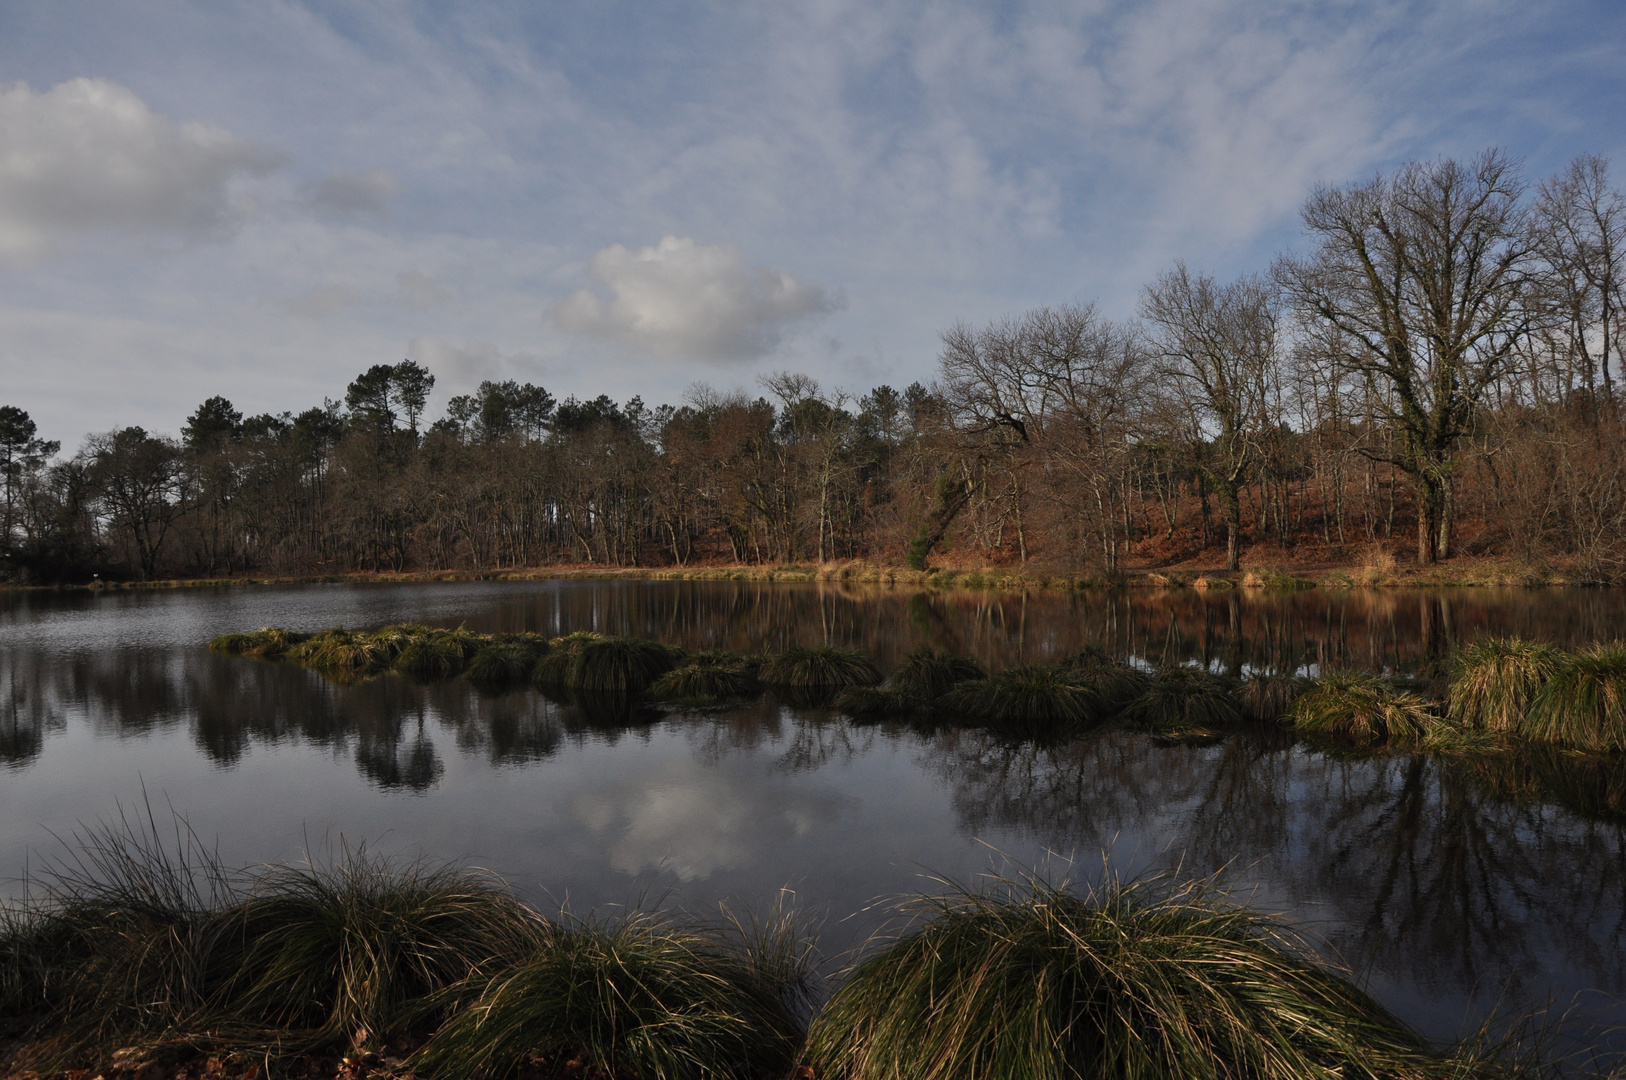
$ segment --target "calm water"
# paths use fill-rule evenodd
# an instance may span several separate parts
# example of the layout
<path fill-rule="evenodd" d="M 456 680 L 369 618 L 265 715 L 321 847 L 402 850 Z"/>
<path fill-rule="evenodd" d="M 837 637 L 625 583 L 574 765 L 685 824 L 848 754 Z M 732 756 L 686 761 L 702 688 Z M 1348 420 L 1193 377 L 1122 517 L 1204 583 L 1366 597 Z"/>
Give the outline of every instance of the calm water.
<path fill-rule="evenodd" d="M 600 629 L 699 646 L 750 649 L 827 641 L 861 645 L 887 665 L 922 641 L 972 655 L 989 667 L 1057 658 L 1095 642 L 1157 664 L 1195 660 L 1226 671 L 1348 662 L 1437 678 L 1454 643 L 1503 632 L 1574 644 L 1626 633 L 1626 597 L 1617 591 L 1324 594 L 929 594 L 735 583 L 555 582 L 408 586 L 318 586 L 151 593 L 0 594 L 0 874 L 13 894 L 79 824 L 102 822 L 143 801 L 171 806 L 233 863 L 295 859 L 345 843 L 470 862 L 496 870 L 534 901 L 582 908 L 654 898 L 700 910 L 724 898 L 763 908 L 784 887 L 825 920 L 821 941 L 830 955 L 859 943 L 882 921 L 887 898 L 932 887 L 930 874 L 968 880 L 1007 859 L 1091 878 L 1107 852 L 1118 870 L 1220 871 L 1252 900 L 1307 925 L 1360 971 L 1386 1004 L 1433 1035 L 1449 1037 L 1499 997 L 1515 1006 L 1579 999 L 1589 1024 L 1626 1024 L 1626 765 L 1544 757 L 1524 767 L 1447 766 L 1425 758 L 1337 760 L 1277 737 L 1237 736 L 1215 747 L 1167 747 L 1117 732 L 1058 747 L 1015 746 L 966 729 L 932 733 L 850 724 L 836 715 L 767 702 L 739 712 L 606 723 L 528 691 L 488 698 L 457 682 L 422 687 L 393 676 L 341 687 L 293 667 L 212 656 L 203 645 L 211 635 L 264 625 L 365 627 L 405 619 L 484 631 Z"/>

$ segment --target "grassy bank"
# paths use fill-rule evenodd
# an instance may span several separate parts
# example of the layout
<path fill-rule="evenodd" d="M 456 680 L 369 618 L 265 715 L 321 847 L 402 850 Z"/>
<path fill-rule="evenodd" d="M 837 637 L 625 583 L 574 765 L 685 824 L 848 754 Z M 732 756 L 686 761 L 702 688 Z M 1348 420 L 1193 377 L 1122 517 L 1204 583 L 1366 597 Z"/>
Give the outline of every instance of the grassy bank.
<path fill-rule="evenodd" d="M 91 833 L 72 862 L 44 878 L 38 900 L 8 905 L 0 922 L 0 993 L 9 1075 L 120 1076 L 408 1075 L 430 1080 L 519 1076 L 675 1079 L 808 1077 L 949 1080 L 977 1077 L 1295 1078 L 1475 1075 L 1487 1063 L 1479 1050 L 1429 1046 L 1280 922 L 1238 906 L 1205 884 L 1106 881 L 1092 889 L 1009 881 L 910 902 L 901 925 L 828 977 L 833 993 L 814 994 L 816 943 L 788 911 L 756 921 L 640 911 L 602 919 L 544 915 L 478 870 L 385 862 L 361 852 L 325 866 L 267 866 L 228 872 L 188 837 L 167 848 L 154 827 Z"/>
<path fill-rule="evenodd" d="M 64 588 L 92 590 L 141 590 L 259 585 L 414 583 L 495 581 L 596 580 L 709 581 L 809 583 L 817 582 L 918 589 L 1063 590 L 1122 588 L 1207 591 L 1390 588 L 1483 587 L 1551 587 L 1587 583 L 1563 568 L 1537 567 L 1500 560 L 1460 559 L 1432 566 L 1399 565 L 1390 559 L 1321 566 L 1257 567 L 1231 572 L 1213 568 L 1134 567 L 1111 577 L 1046 571 L 1033 567 L 1011 566 L 953 567 L 923 570 L 860 560 L 815 564 L 756 564 L 673 567 L 616 567 L 594 564 L 558 565 L 492 570 L 361 571 L 278 576 L 261 575 L 91 583 Z M 55 588 L 49 587 L 0 584 L 0 589 Z"/>

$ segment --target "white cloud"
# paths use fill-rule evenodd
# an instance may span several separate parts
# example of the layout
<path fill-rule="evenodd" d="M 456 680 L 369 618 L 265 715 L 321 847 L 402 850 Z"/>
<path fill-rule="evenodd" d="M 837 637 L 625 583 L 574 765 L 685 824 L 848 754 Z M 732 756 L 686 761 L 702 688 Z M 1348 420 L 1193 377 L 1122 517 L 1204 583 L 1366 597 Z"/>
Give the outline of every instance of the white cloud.
<path fill-rule="evenodd" d="M 666 236 L 658 244 L 631 251 L 618 243 L 598 251 L 589 262 L 588 277 L 612 293 L 608 301 L 588 288 L 576 291 L 553 309 L 554 322 L 565 331 L 621 342 L 663 356 L 680 356 L 713 361 L 754 360 L 777 348 L 787 324 L 841 306 L 819 286 L 801 283 L 784 272 L 765 267 L 747 267 L 741 252 L 729 244 L 706 245 L 692 239 Z"/>
<path fill-rule="evenodd" d="M 382 170 L 374 170 L 362 175 L 337 172 L 311 184 L 305 190 L 305 205 L 322 216 L 340 220 L 345 220 L 381 217 L 387 212 L 390 200 L 401 187 L 392 175 Z"/>
<path fill-rule="evenodd" d="M 281 155 L 217 128 L 196 123 L 177 124 L 152 110 L 130 90 L 104 79 L 78 78 L 37 93 L 22 82 L 0 91 L 0 260 L 23 265 L 51 252 L 65 237 L 101 229 L 119 229 L 141 234 L 195 238 L 219 232 L 233 219 L 231 184 L 239 176 L 267 174 L 281 162 Z"/>

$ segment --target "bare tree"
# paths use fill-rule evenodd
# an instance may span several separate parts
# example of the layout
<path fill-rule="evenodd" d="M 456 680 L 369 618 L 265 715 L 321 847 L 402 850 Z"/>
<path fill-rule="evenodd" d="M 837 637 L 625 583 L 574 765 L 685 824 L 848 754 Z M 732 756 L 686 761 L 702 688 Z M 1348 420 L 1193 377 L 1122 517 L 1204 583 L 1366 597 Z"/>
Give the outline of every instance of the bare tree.
<path fill-rule="evenodd" d="M 1564 348 L 1559 358 L 1577 371 L 1591 395 L 1601 379 L 1602 397 L 1612 407 L 1615 401 L 1612 368 L 1619 365 L 1622 336 L 1623 289 L 1626 285 L 1626 198 L 1609 185 L 1607 163 L 1601 156 L 1589 155 L 1576 158 L 1564 173 L 1541 184 L 1532 217 L 1532 242 L 1548 271 L 1542 276 L 1559 314 Z"/>
<path fill-rule="evenodd" d="M 1530 279 L 1530 244 L 1520 203 L 1522 185 L 1513 163 L 1491 150 L 1466 166 L 1450 159 L 1408 165 L 1393 176 L 1343 188 L 1322 188 L 1314 193 L 1303 210 L 1304 224 L 1319 246 L 1308 258 L 1278 260 L 1275 277 L 1307 314 L 1339 329 L 1352 347 L 1346 362 L 1375 389 L 1372 397 L 1401 438 L 1394 454 L 1367 446 L 1362 452 L 1390 461 L 1410 477 L 1418 506 L 1418 561 L 1427 563 L 1450 554 L 1453 488 L 1462 437 L 1468 433 L 1488 391 L 1508 367 L 1533 318 L 1525 299 Z"/>
<path fill-rule="evenodd" d="M 1227 570 L 1239 568 L 1241 517 L 1240 492 L 1251 464 L 1259 455 L 1259 442 L 1269 423 L 1270 386 L 1276 371 L 1278 318 L 1274 290 L 1264 281 L 1248 277 L 1221 287 L 1209 276 L 1193 276 L 1181 262 L 1145 290 L 1140 313 L 1152 326 L 1152 349 L 1162 359 L 1160 368 L 1189 408 L 1200 440 L 1209 444 L 1195 457 L 1205 479 L 1218 498 L 1226 528 Z"/>

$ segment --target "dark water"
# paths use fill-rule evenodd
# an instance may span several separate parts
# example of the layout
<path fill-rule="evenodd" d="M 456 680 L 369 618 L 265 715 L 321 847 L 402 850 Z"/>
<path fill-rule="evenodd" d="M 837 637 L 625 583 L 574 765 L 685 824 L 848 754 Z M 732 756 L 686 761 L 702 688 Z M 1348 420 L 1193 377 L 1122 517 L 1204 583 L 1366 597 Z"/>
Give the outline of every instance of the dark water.
<path fill-rule="evenodd" d="M 855 726 L 830 713 L 767 703 L 732 713 L 606 723 L 528 691 L 488 698 L 459 681 L 423 687 L 393 676 L 341 687 L 294 667 L 212 656 L 202 644 L 214 634 L 266 625 L 367 627 L 404 619 L 489 631 L 601 629 L 699 646 L 755 649 L 824 641 L 859 644 L 887 665 L 922 641 L 971 655 L 990 667 L 1062 657 L 1091 642 L 1158 664 L 1196 660 L 1229 671 L 1352 663 L 1437 678 L 1456 642 L 1509 633 L 1573 644 L 1626 634 L 1626 596 L 1614 591 L 1002 595 L 850 591 L 814 586 L 620 581 L 402 586 L 320 586 L 153 593 L 0 594 L 0 874 L 13 894 L 74 829 L 140 805 L 171 806 L 232 863 L 288 859 L 362 841 L 384 851 L 466 860 L 499 872 L 532 900 L 581 908 L 654 899 L 701 909 L 724 898 L 761 909 L 784 887 L 824 919 L 826 953 L 855 946 L 882 921 L 884 899 L 934 886 L 929 874 L 968 880 L 1005 860 L 1096 877 L 1106 852 L 1119 873 L 1178 868 L 1185 875 L 1219 872 L 1249 899 L 1310 927 L 1400 1015 L 1442 1039 L 1472 1024 L 1494 1000 L 1512 1009 L 1579 1002 L 1574 1028 L 1626 1024 L 1626 765 L 1545 754 L 1514 762 L 1447 765 L 1429 758 L 1337 759 L 1257 732 L 1208 747 L 1162 747 L 1137 734 L 1107 733 L 1056 748 L 1004 743 L 978 732 Z"/>

